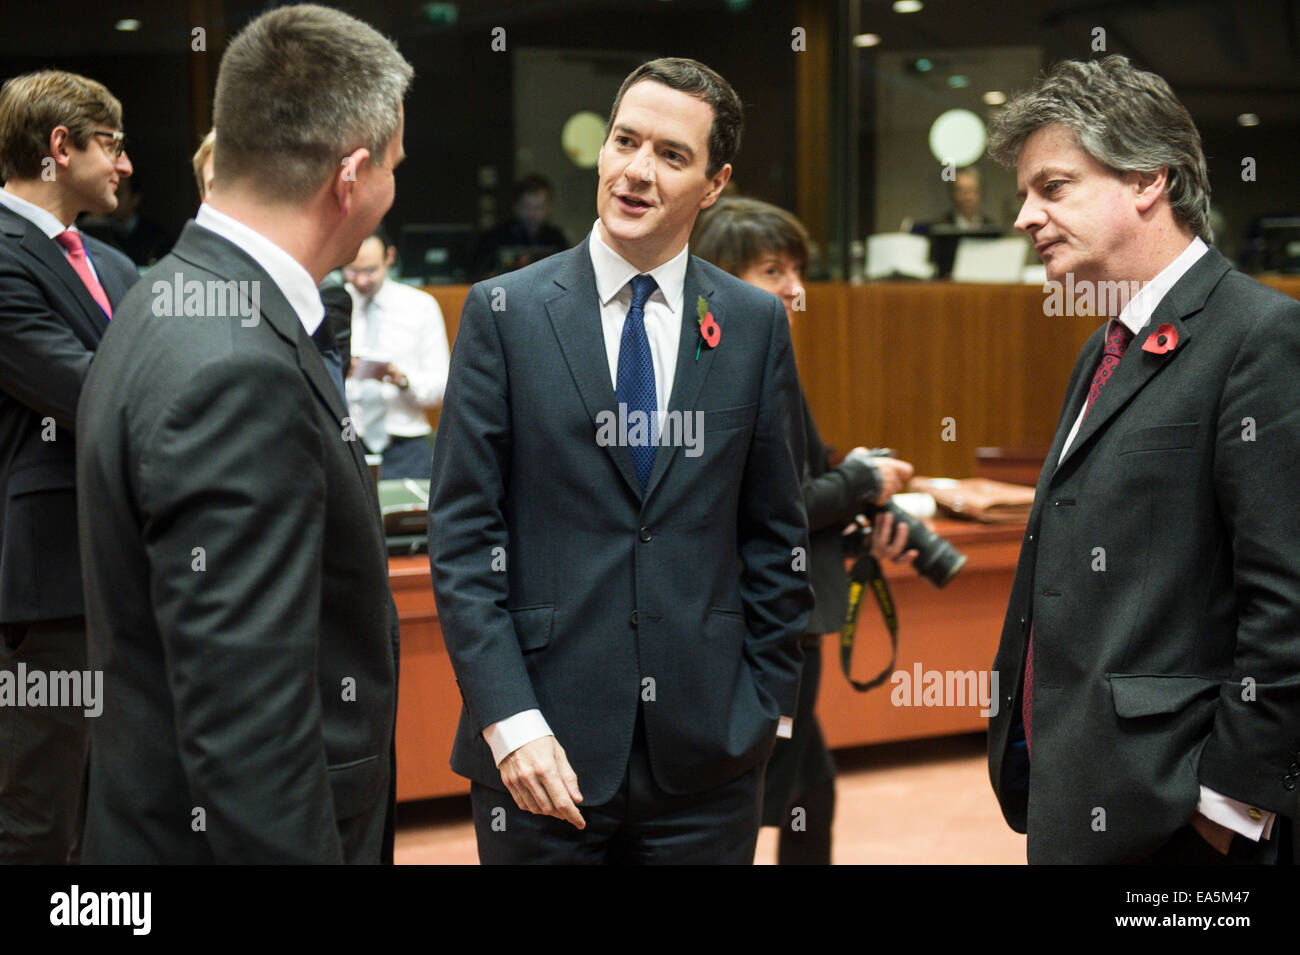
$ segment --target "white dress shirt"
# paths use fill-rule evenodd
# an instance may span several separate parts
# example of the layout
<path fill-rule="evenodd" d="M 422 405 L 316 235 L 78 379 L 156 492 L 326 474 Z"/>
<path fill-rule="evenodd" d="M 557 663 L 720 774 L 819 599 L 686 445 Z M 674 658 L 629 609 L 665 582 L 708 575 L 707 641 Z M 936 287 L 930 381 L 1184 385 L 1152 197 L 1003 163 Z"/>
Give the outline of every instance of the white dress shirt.
<path fill-rule="evenodd" d="M 1133 296 L 1113 321 L 1122 322 L 1135 336 L 1143 329 L 1166 294 L 1208 250 L 1206 244 L 1197 236 L 1180 255 Z M 1211 820 L 1255 841 L 1271 836 L 1275 813 L 1263 811 L 1223 795 L 1202 785 L 1197 810 Z M 1058 463 L 1065 455 L 1080 429 L 1087 407 L 1086 400 L 1063 446 Z M 1108 322 L 1107 333 L 1111 330 Z M 1135 340 L 1130 347 L 1138 344 Z"/>
<path fill-rule="evenodd" d="M 75 225 L 66 227 L 49 211 L 0 187 L 0 204 L 31 222 L 51 240 L 64 231 L 72 231 L 82 235 Z M 92 273 L 98 282 L 99 277 L 88 249 L 86 257 Z M 60 245 L 60 251 L 66 253 Z M 82 238 L 84 248 L 84 235 Z"/>
<path fill-rule="evenodd" d="M 304 267 L 286 251 L 252 228 L 204 203 L 196 213 L 195 222 L 229 241 L 247 254 L 264 270 L 287 300 L 309 336 L 313 334 L 324 320 L 325 312 L 316 283 Z"/>
<path fill-rule="evenodd" d="M 683 321 L 683 290 L 686 267 L 689 260 L 689 247 L 685 246 L 677 255 L 648 273 L 658 285 L 644 307 L 644 321 L 654 367 L 657 407 L 661 416 L 666 413 L 674 381 Z M 631 279 L 641 273 L 600 239 L 600 225 L 597 221 L 592 230 L 589 245 L 600 306 L 602 328 L 612 384 L 617 392 L 617 372 L 622 333 L 632 299 Z M 553 734 L 539 709 L 530 709 L 488 725 L 482 732 L 497 765 L 513 751 L 534 740 Z M 780 716 L 777 737 L 789 738 L 792 734 L 792 717 Z"/>
<path fill-rule="evenodd" d="M 351 350 L 354 357 L 393 363 L 410 382 L 406 389 L 371 378 L 348 378 L 346 385 L 352 419 L 361 425 L 361 436 L 372 452 L 379 453 L 389 444 L 389 437 L 421 437 L 432 432 L 424 409 L 441 404 L 449 371 L 449 351 L 443 315 L 435 298 L 423 291 L 387 277 L 369 300 L 362 298 L 351 283 L 346 287 L 353 299 Z"/>

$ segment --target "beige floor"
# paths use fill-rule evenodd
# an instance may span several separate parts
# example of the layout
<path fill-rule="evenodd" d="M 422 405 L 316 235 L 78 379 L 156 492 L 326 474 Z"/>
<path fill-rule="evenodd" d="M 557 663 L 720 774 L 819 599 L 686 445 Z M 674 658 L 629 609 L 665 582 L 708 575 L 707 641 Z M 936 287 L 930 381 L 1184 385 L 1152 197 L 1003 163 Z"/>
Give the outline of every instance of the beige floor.
<path fill-rule="evenodd" d="M 834 855 L 836 864 L 1024 864 L 1026 840 L 1006 827 L 988 782 L 983 735 L 910 742 L 837 752 L 839 770 Z M 400 864 L 476 864 L 477 858 L 467 796 L 401 806 L 396 843 L 396 861 Z M 775 857 L 776 829 L 763 829 L 759 839 L 756 863 L 772 863 Z"/>

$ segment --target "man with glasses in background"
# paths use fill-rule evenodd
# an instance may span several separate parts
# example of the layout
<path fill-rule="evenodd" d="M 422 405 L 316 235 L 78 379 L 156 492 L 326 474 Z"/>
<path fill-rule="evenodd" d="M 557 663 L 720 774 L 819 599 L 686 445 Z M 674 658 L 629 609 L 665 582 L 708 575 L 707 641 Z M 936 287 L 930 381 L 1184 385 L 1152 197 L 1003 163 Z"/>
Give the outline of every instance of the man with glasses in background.
<path fill-rule="evenodd" d="M 110 213 L 116 208 L 118 184 L 133 172 L 125 150 L 121 103 L 100 82 L 62 71 L 43 71 L 12 78 L 0 90 L 0 223 L 0 863 L 59 864 L 78 861 L 89 728 L 85 706 L 30 705 L 26 691 L 30 675 L 85 671 L 87 651 L 74 490 L 75 415 L 80 392 L 92 358 L 116 306 L 138 275 L 127 256 L 79 232 L 73 223 L 81 212 Z"/>

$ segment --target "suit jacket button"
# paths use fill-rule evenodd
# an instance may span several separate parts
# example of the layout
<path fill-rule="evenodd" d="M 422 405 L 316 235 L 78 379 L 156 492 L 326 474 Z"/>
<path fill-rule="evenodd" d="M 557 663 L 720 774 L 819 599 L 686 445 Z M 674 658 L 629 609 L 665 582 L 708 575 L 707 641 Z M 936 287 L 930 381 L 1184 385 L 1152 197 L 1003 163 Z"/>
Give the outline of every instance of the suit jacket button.
<path fill-rule="evenodd" d="M 652 540 L 652 535 L 650 529 L 644 526 L 640 528 L 639 535 L 640 542 L 648 542 Z"/>
<path fill-rule="evenodd" d="M 1293 761 L 1288 768 L 1288 774 L 1293 776 L 1300 777 L 1300 763 Z"/>
<path fill-rule="evenodd" d="M 630 617 L 630 625 L 635 629 L 638 625 L 638 612 L 634 610 Z"/>
<path fill-rule="evenodd" d="M 1296 777 L 1289 775 L 1283 778 L 1282 782 L 1283 788 L 1289 791 L 1296 789 Z"/>
<path fill-rule="evenodd" d="M 1028 540 L 1031 544 L 1034 540 L 1035 535 L 1031 533 L 1031 534 L 1028 535 Z"/>

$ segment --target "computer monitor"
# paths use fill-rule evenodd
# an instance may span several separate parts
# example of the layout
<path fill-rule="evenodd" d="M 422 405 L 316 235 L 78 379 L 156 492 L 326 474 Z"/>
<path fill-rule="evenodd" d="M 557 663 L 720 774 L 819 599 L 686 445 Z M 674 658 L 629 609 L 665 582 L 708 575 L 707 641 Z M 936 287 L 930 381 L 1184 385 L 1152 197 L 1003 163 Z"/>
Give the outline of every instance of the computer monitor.
<path fill-rule="evenodd" d="M 992 239 L 1001 238 L 1004 234 L 1003 230 L 996 226 L 979 226 L 972 228 L 962 228 L 946 223 L 939 223 L 931 226 L 928 233 L 930 240 L 930 261 L 934 263 L 937 278 L 946 278 L 951 275 L 959 241 L 963 239 Z"/>
<path fill-rule="evenodd" d="M 398 241 L 398 248 L 401 264 L 401 275 L 404 280 L 414 279 L 425 284 L 449 284 L 464 283 L 470 280 L 474 230 L 471 225 L 449 224 L 421 224 L 402 226 Z"/>
<path fill-rule="evenodd" d="M 1264 217 L 1259 220 L 1259 244 L 1261 251 L 1258 264 L 1261 271 L 1295 274 L 1300 273 L 1300 216 L 1287 216 L 1283 217 Z"/>

